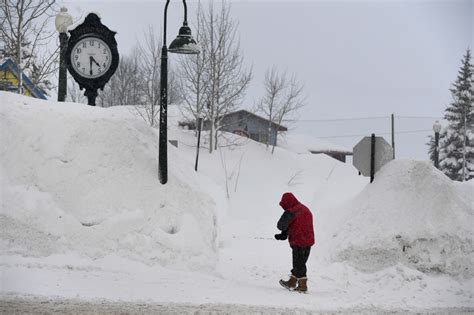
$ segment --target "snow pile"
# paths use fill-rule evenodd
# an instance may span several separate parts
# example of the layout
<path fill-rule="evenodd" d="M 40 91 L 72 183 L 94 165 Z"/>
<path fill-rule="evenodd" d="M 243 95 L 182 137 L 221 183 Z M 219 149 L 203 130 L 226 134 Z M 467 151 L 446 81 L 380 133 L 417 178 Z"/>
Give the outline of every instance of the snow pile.
<path fill-rule="evenodd" d="M 446 274 L 470 278 L 474 277 L 474 251 L 473 244 L 474 200 L 473 187 L 470 183 L 464 184 L 454 183 L 427 162 L 407 160 L 395 160 L 384 166 L 376 176 L 374 182 L 370 184 L 357 196 L 334 211 L 343 213 L 332 227 L 333 234 L 330 246 L 334 249 L 333 259 L 337 261 L 347 261 L 358 269 L 371 272 L 401 263 L 425 273 Z"/>
<path fill-rule="evenodd" d="M 195 185 L 189 185 L 198 178 L 190 179 L 179 169 L 180 157 L 172 147 L 168 150 L 170 163 L 169 170 L 169 184 L 162 186 L 157 179 L 157 133 L 150 128 L 127 107 L 97 108 L 79 104 L 47 102 L 0 92 L 1 103 L 0 109 L 1 141 L 0 158 L 1 209 L 0 214 L 0 250 L 5 254 L 44 256 L 72 251 L 94 259 L 114 253 L 120 256 L 150 264 L 190 268 L 211 266 L 216 254 L 217 218 L 215 211 L 215 202 Z"/>
<path fill-rule="evenodd" d="M 203 132 L 198 172 L 194 170 L 197 138 L 194 132 L 176 127 L 180 118 L 178 106 L 169 106 L 169 140 L 178 140 L 178 148 L 169 144 L 169 182 L 163 186 L 157 179 L 157 132 L 145 124 L 130 107 L 96 108 L 80 104 L 45 102 L 0 91 L 0 201 L 0 253 L 1 295 L 94 300 L 107 299 L 166 305 L 170 303 L 200 305 L 228 304 L 231 313 L 237 305 L 247 305 L 256 310 L 272 307 L 294 310 L 304 307 L 308 312 L 353 311 L 420 310 L 450 307 L 472 307 L 472 261 L 473 181 L 464 184 L 452 182 L 428 164 L 414 161 L 395 161 L 382 168 L 371 185 L 353 166 L 322 154 L 298 154 L 301 145 L 308 147 L 310 140 L 287 137 L 287 147 L 274 150 L 252 140 L 231 134 L 219 138 L 219 148 L 210 155 L 207 134 Z M 278 279 L 291 269 L 291 251 L 287 243 L 273 239 L 282 210 L 278 203 L 285 191 L 290 191 L 313 211 L 316 239 L 308 264 L 309 294 L 296 296 L 279 287 Z"/>

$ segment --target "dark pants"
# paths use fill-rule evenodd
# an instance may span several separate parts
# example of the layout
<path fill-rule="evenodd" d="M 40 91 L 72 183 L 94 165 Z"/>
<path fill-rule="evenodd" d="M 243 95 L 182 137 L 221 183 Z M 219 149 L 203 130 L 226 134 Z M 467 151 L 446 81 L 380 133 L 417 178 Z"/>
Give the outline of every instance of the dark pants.
<path fill-rule="evenodd" d="M 310 253 L 311 247 L 292 247 L 293 264 L 293 268 L 291 271 L 292 275 L 293 275 L 298 278 L 305 277 L 306 277 L 307 268 L 306 267 L 306 263 L 309 257 Z"/>

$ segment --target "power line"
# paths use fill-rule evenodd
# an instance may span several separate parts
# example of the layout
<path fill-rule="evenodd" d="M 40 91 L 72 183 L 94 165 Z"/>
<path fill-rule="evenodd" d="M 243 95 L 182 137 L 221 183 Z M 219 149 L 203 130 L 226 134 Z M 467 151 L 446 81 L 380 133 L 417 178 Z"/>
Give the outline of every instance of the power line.
<path fill-rule="evenodd" d="M 338 138 L 344 138 L 359 137 L 363 137 L 368 136 L 367 132 L 366 134 L 359 134 L 347 135 L 329 136 L 325 136 L 321 137 L 317 136 L 315 137 L 321 139 Z M 395 132 L 395 134 L 406 134 L 421 133 L 432 132 L 432 130 L 428 129 L 424 129 L 422 130 L 411 130 Z M 375 135 L 391 135 L 391 132 L 378 132 L 380 133 L 375 133 Z"/>
<path fill-rule="evenodd" d="M 425 129 L 421 130 L 411 130 L 405 131 L 395 132 L 395 134 L 405 134 L 416 133 L 433 132 L 433 130 L 431 129 Z"/>
<path fill-rule="evenodd" d="M 390 116 L 370 116 L 366 117 L 361 117 L 345 118 L 323 119 L 286 119 L 282 120 L 285 122 L 326 122 L 347 121 L 372 120 L 381 119 L 389 119 L 392 117 Z M 403 116 L 395 115 L 394 117 L 397 119 L 443 119 L 443 117 L 433 116 Z"/>
<path fill-rule="evenodd" d="M 395 118 L 410 119 L 443 119 L 443 117 L 431 116 L 395 116 Z"/>
<path fill-rule="evenodd" d="M 363 120 L 382 119 L 386 119 L 391 117 L 389 116 L 375 116 L 371 117 L 364 117 L 346 118 L 326 119 L 287 119 L 282 121 L 292 122 L 290 121 L 297 122 L 323 122 L 340 121 L 344 121 Z"/>

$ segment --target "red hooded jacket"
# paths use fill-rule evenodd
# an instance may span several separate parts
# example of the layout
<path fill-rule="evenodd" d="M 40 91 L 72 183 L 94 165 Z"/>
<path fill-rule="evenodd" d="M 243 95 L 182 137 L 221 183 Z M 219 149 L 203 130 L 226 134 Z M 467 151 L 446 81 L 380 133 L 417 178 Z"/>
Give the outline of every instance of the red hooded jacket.
<path fill-rule="evenodd" d="M 279 204 L 285 211 L 285 212 L 280 219 L 277 225 L 278 228 L 283 231 L 287 230 L 290 247 L 309 247 L 315 244 L 314 235 L 312 215 L 311 211 L 304 205 L 298 201 L 292 193 L 284 193 Z"/>

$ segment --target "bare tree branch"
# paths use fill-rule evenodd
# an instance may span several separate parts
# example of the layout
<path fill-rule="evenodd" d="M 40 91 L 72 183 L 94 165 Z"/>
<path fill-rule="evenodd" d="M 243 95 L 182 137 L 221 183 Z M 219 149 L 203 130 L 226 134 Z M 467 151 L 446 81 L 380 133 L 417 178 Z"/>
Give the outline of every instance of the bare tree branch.
<path fill-rule="evenodd" d="M 275 66 L 265 72 L 264 86 L 265 92 L 261 99 L 258 102 L 256 106 L 257 111 L 265 115 L 269 122 L 267 140 L 267 146 L 268 148 L 271 134 L 271 124 L 274 123 L 280 126 L 284 118 L 296 112 L 305 105 L 306 98 L 303 94 L 304 90 L 304 86 L 300 83 L 295 74 L 288 78 L 287 71 L 279 72 Z M 275 145 L 274 145 L 271 153 L 273 153 Z"/>
<path fill-rule="evenodd" d="M 233 110 L 240 105 L 251 79 L 252 70 L 246 70 L 243 65 L 244 61 L 240 48 L 238 36 L 238 24 L 230 17 L 231 8 L 229 2 L 222 0 L 218 11 L 212 0 L 204 12 L 199 6 L 197 20 L 197 39 L 201 46 L 201 54 L 194 58 L 182 58 L 180 64 L 180 86 L 186 106 L 184 110 L 188 115 L 195 119 L 199 116 L 206 116 L 211 128 L 209 135 L 210 147 L 210 152 L 217 148 L 217 141 L 223 115 Z"/>

